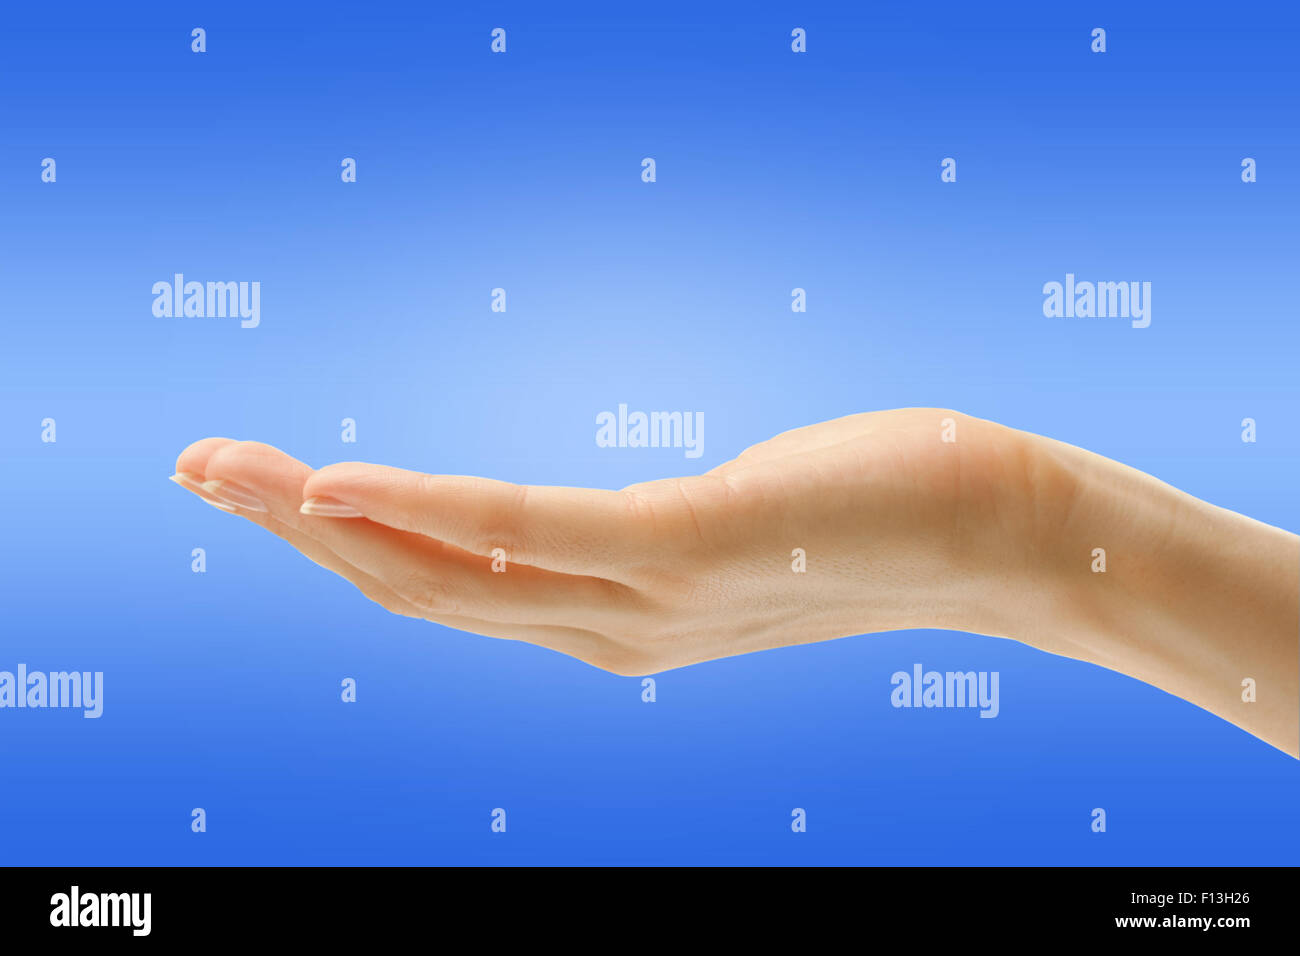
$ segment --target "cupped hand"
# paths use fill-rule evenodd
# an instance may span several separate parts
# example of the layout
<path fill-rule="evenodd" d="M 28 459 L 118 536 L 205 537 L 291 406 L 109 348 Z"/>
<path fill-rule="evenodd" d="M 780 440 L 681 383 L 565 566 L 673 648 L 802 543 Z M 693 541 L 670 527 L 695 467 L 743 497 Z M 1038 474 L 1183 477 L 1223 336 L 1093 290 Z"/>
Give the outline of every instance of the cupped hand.
<path fill-rule="evenodd" d="M 391 611 L 487 636 L 530 641 L 620 674 L 644 674 L 751 651 L 876 631 L 925 626 L 997 631 L 1011 606 L 1026 599 L 1011 585 L 1040 560 L 1031 545 L 1052 513 L 1042 499 L 1068 497 L 1069 481 L 1043 467 L 1014 430 L 941 409 L 906 409 L 856 415 L 780 434 L 703 475 L 647 482 L 619 490 L 526 486 L 483 478 L 423 474 L 380 465 L 346 462 L 315 470 L 270 445 L 219 438 L 197 441 L 178 458 L 176 481 L 211 503 L 263 526 Z"/>

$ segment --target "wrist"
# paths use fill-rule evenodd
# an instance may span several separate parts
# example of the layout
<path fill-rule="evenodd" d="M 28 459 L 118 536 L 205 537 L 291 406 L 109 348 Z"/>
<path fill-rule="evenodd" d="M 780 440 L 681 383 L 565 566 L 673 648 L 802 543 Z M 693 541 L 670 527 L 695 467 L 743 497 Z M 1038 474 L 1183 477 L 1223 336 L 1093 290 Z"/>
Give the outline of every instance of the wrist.
<path fill-rule="evenodd" d="M 1040 569 L 1033 582 L 1042 597 L 1028 618 L 1014 622 L 1021 633 L 1010 635 L 1046 651 L 1085 660 L 1129 675 L 1203 707 L 1295 755 L 1300 747 L 1300 674 L 1300 537 L 1201 501 L 1143 473 L 1083 450 L 1042 438 L 1038 451 L 1048 465 L 1072 476 L 1069 491 L 1057 505 L 1056 528 L 1033 546 Z"/>

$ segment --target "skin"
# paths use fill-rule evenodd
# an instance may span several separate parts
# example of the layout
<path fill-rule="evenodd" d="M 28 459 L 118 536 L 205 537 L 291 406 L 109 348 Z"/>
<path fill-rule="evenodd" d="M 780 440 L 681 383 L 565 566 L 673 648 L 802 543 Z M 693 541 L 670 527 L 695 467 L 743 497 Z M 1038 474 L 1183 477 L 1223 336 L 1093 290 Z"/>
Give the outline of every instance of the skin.
<path fill-rule="evenodd" d="M 1125 465 L 1056 441 L 943 409 L 904 409 L 855 415 L 780 434 L 703 475 L 650 482 L 614 490 L 521 486 L 483 478 L 430 475 L 350 461 L 315 470 L 267 444 L 208 437 L 180 454 L 173 479 L 209 502 L 264 527 L 392 612 L 484 635 L 529 641 L 622 675 L 642 675 L 749 652 L 867 633 L 912 628 L 943 628 L 998 636 L 1125 673 L 1201 706 L 1294 756 L 1300 756 L 1300 537 L 1203 502 Z M 793 573 L 794 548 L 806 554 L 806 573 Z M 1255 702 L 1241 700 L 1246 678 L 1255 681 Z M 1105 549 L 1105 574 L 1094 571 L 1096 548 Z M 505 573 L 493 572 L 493 555 L 505 555 Z"/>

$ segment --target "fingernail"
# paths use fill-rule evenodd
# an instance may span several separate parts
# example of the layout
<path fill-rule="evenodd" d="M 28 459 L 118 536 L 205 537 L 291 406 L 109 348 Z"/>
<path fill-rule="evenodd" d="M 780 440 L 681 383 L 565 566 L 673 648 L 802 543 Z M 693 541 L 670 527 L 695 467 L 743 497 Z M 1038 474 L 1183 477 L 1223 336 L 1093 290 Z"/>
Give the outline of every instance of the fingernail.
<path fill-rule="evenodd" d="M 203 480 L 202 476 L 188 472 L 177 472 L 168 479 L 187 489 L 194 492 L 202 492 L 201 484 Z"/>
<path fill-rule="evenodd" d="M 187 472 L 178 472 L 168 478 L 173 482 L 194 493 L 203 501 L 223 511 L 233 513 L 236 508 L 215 499 L 204 489 L 202 476 Z"/>
<path fill-rule="evenodd" d="M 336 499 L 324 496 L 312 496 L 305 500 L 300 508 L 300 513 L 313 516 L 341 518 L 359 518 L 364 516 L 361 512 L 349 505 Z"/>
<path fill-rule="evenodd" d="M 223 503 L 252 511 L 264 512 L 268 510 L 265 504 L 249 490 L 231 481 L 225 480 L 204 481 L 201 486 L 203 490 Z"/>

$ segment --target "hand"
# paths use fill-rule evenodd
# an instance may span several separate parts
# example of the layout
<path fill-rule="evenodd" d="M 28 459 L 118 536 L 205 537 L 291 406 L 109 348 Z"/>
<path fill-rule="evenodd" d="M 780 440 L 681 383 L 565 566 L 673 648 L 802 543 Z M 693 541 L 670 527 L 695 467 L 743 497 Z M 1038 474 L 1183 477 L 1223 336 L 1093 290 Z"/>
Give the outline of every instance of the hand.
<path fill-rule="evenodd" d="M 314 470 L 267 445 L 213 438 L 198 442 L 179 456 L 176 480 L 212 503 L 260 524 L 391 611 L 484 635 L 530 641 L 619 674 L 640 675 L 747 652 L 878 631 L 930 626 L 1002 636 L 1121 671 L 1195 702 L 1295 755 L 1300 749 L 1297 691 L 1300 543 L 1295 536 L 1199 501 L 1131 468 L 1074 447 L 943 409 L 906 409 L 857 415 L 783 433 L 704 475 L 644 483 L 618 491 L 514 485 L 482 478 L 427 475 L 357 462 Z M 1258 701 L 1242 700 L 1241 680 L 1259 683 Z M 1110 564 L 1099 573 L 1094 555 L 1100 547 Z"/>
<path fill-rule="evenodd" d="M 267 445 L 216 438 L 196 442 L 177 461 L 178 482 L 277 534 L 390 610 L 494 637 L 517 638 L 550 647 L 616 673 L 641 674 L 767 648 L 905 627 L 970 627 L 996 596 L 1004 611 L 1016 595 L 1004 585 L 1012 570 L 988 559 L 990 552 L 1025 570 L 1033 559 L 1010 541 L 1035 536 L 1034 496 L 1067 493 L 1068 481 L 1035 484 L 1018 432 L 949 411 L 912 409 L 858 415 L 781 434 L 704 475 L 635 485 L 620 491 L 518 486 L 480 478 L 431 476 L 371 464 L 339 463 L 316 471 Z M 493 554 L 505 555 L 505 573 L 492 572 Z M 795 572 L 796 548 L 805 555 L 806 572 Z"/>

